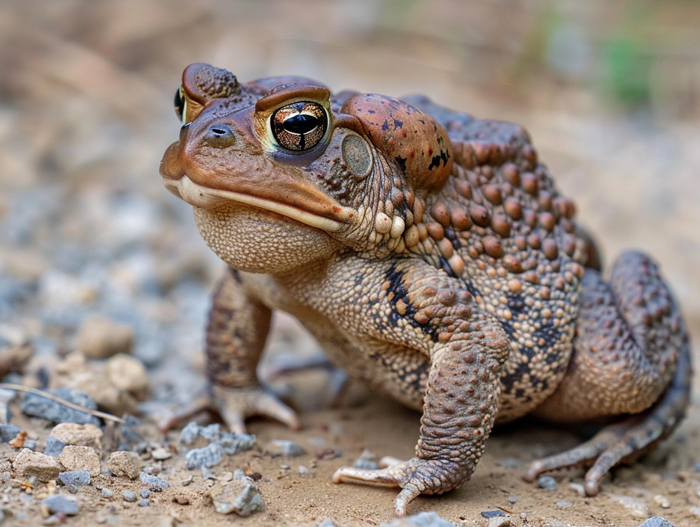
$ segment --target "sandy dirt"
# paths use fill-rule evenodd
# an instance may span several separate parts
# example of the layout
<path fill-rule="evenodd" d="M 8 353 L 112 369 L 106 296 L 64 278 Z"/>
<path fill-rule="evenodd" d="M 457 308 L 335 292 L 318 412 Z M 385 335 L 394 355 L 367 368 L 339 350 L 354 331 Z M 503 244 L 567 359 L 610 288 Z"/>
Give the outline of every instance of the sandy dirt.
<path fill-rule="evenodd" d="M 291 73 L 319 78 L 335 90 L 351 88 L 388 94 L 424 93 L 446 106 L 525 125 L 563 193 L 577 201 L 579 219 L 597 236 L 608 265 L 623 248 L 636 247 L 651 253 L 660 263 L 682 306 L 693 338 L 696 364 L 700 339 L 700 149 L 700 30 L 700 13 L 693 2 L 648 2 L 640 19 L 631 2 L 504 2 L 280 1 L 159 1 L 9 0 L 0 3 L 0 237 L 0 338 L 32 341 L 37 352 L 26 380 L 33 382 L 43 366 L 49 372 L 76 348 L 77 334 L 87 318 L 98 314 L 134 328 L 133 355 L 147 366 L 152 391 L 139 407 L 144 422 L 140 430 L 150 444 L 179 450 L 176 430 L 162 437 L 150 418 L 188 402 L 203 387 L 203 327 L 211 290 L 222 266 L 201 241 L 187 206 L 164 191 L 157 173 L 162 152 L 178 133 L 171 102 L 184 65 L 203 60 L 233 70 L 241 80 Z M 327 370 L 292 375 L 276 385 L 301 412 L 303 429 L 297 433 L 270 421 L 249 422 L 259 441 L 253 450 L 228 457 L 212 470 L 225 482 L 236 468 L 254 472 L 267 509 L 248 518 L 216 514 L 206 494 L 211 483 L 199 470 L 188 471 L 180 453 L 165 461 L 142 460 L 172 486 L 151 496 L 148 508 L 122 500 L 122 490 L 141 490 L 140 483 L 103 474 L 75 494 L 81 511 L 65 525 L 313 525 L 329 518 L 340 526 L 376 525 L 393 520 L 394 490 L 331 483 L 332 472 L 354 463 L 365 448 L 378 456 L 412 457 L 421 415 L 352 384 L 340 409 L 326 407 L 332 376 Z M 672 437 L 634 467 L 616 469 L 595 499 L 578 496 L 579 470 L 554 474 L 556 490 L 546 491 L 521 480 L 528 461 L 575 446 L 587 431 L 561 430 L 528 419 L 495 431 L 473 478 L 460 489 L 440 497 L 420 497 L 409 506 L 409 514 L 432 510 L 456 525 L 488 526 L 480 512 L 501 509 L 515 527 L 637 527 L 647 516 L 664 516 L 676 527 L 700 526 L 700 382 L 696 376 L 690 415 Z M 0 482 L 0 510 L 13 510 L 0 525 L 38 525 L 43 519 L 39 498 L 47 491 L 42 483 L 30 490 L 16 477 Z M 614 43 L 639 44 L 640 58 L 648 83 L 635 92 L 621 91 L 605 75 Z M 263 377 L 287 354 L 313 356 L 318 346 L 288 318 L 278 317 Z M 29 432 L 41 451 L 51 428 L 45 420 L 24 417 L 14 402 L 12 423 Z M 264 447 L 275 438 L 295 441 L 308 452 L 295 458 L 272 457 Z M 17 449 L 0 444 L 0 462 L 16 457 Z M 325 449 L 339 449 L 340 457 L 324 459 Z M 623 99 L 629 93 L 642 94 L 634 105 Z M 115 491 L 111 498 L 102 498 L 102 487 Z"/>

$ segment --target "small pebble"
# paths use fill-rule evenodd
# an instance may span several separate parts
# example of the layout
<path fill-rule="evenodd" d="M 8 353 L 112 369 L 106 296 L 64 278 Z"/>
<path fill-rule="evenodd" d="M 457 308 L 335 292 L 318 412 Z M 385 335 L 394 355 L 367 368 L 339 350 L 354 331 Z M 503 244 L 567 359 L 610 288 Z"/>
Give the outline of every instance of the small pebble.
<path fill-rule="evenodd" d="M 568 508 L 573 506 L 573 503 L 569 501 L 561 500 L 556 502 L 557 507 L 562 508 Z"/>
<path fill-rule="evenodd" d="M 315 447 L 322 448 L 326 446 L 327 442 L 325 438 L 319 437 L 309 437 L 306 441 L 311 445 Z"/>
<path fill-rule="evenodd" d="M 123 499 L 128 502 L 135 502 L 137 499 L 136 493 L 132 491 L 128 490 L 124 490 L 122 494 L 123 495 Z"/>
<path fill-rule="evenodd" d="M 218 441 L 221 435 L 220 426 L 217 422 L 209 425 L 205 427 L 199 427 L 198 432 L 199 436 L 209 441 Z"/>
<path fill-rule="evenodd" d="M 166 481 L 156 476 L 151 475 L 144 472 L 141 472 L 139 475 L 140 481 L 152 489 L 161 489 L 169 487 L 169 483 Z"/>
<path fill-rule="evenodd" d="M 51 513 L 58 513 L 66 515 L 74 515 L 78 513 L 78 505 L 76 501 L 65 497 L 59 494 L 55 494 L 41 501 L 42 505 L 46 506 Z"/>
<path fill-rule="evenodd" d="M 380 524 L 380 527 L 455 527 L 454 524 L 442 518 L 436 512 L 423 512 L 418 514 L 395 520 L 390 523 L 384 523 Z"/>
<path fill-rule="evenodd" d="M 585 489 L 583 485 L 579 483 L 571 482 L 568 484 L 568 488 L 575 491 L 580 497 L 585 497 Z"/>
<path fill-rule="evenodd" d="M 188 452 L 185 456 L 186 464 L 188 469 L 192 470 L 196 468 L 205 467 L 210 468 L 220 463 L 223 457 L 223 449 L 218 443 L 212 443 L 203 448 L 193 449 Z"/>
<path fill-rule="evenodd" d="M 15 472 L 22 476 L 35 476 L 39 481 L 46 482 L 57 478 L 62 469 L 56 457 L 50 456 L 27 449 L 22 449 L 16 457 L 13 463 Z"/>
<path fill-rule="evenodd" d="M 376 460 L 376 455 L 367 449 L 364 449 L 361 455 L 356 461 L 353 466 L 355 468 L 367 470 L 374 470 L 378 468 L 378 464 Z"/>
<path fill-rule="evenodd" d="M 70 484 L 66 487 L 71 494 L 75 494 L 77 493 L 79 489 L 77 485 L 73 484 Z"/>
<path fill-rule="evenodd" d="M 23 447 L 29 449 L 33 451 L 36 449 L 36 441 L 32 439 L 25 439 L 23 443 Z"/>
<path fill-rule="evenodd" d="M 82 411 L 71 408 L 57 402 L 35 394 L 26 394 L 21 406 L 22 411 L 26 414 L 32 416 L 40 417 L 56 423 L 71 423 L 100 425 L 100 421 L 97 417 Z M 61 398 L 80 406 L 93 410 L 97 410 L 97 406 L 94 400 L 83 392 L 65 387 L 63 388 L 49 390 L 49 392 Z"/>
<path fill-rule="evenodd" d="M 12 440 L 20 433 L 21 429 L 15 425 L 5 424 L 0 424 L 0 442 L 8 442 Z"/>
<path fill-rule="evenodd" d="M 502 511 L 497 509 L 495 510 L 483 511 L 480 513 L 482 517 L 489 519 L 489 518 L 498 517 L 504 517 L 505 515 L 506 514 Z"/>
<path fill-rule="evenodd" d="M 266 449 L 267 452 L 273 455 L 279 455 L 289 457 L 295 457 L 303 455 L 305 452 L 303 448 L 298 444 L 289 440 L 273 440 Z"/>
<path fill-rule="evenodd" d="M 172 452 L 162 447 L 158 447 L 152 451 L 152 457 L 156 460 L 160 461 L 169 459 L 173 456 Z"/>
<path fill-rule="evenodd" d="M 256 435 L 242 434 L 222 433 L 218 443 L 226 455 L 233 455 L 239 452 L 252 449 L 256 442 Z"/>
<path fill-rule="evenodd" d="M 499 465 L 503 467 L 510 468 L 519 468 L 522 466 L 522 462 L 516 459 L 512 458 L 504 458 L 499 461 Z"/>
<path fill-rule="evenodd" d="M 50 434 L 47 439 L 46 444 L 44 451 L 44 454 L 54 456 L 58 456 L 66 445 L 65 443 L 54 436 Z"/>
<path fill-rule="evenodd" d="M 93 448 L 85 446 L 66 445 L 57 458 L 59 463 L 66 469 L 70 471 L 86 470 L 94 477 L 98 476 L 101 472 L 101 464 L 99 456 Z"/>
<path fill-rule="evenodd" d="M 90 474 L 87 470 L 74 470 L 72 471 L 67 471 L 59 473 L 58 477 L 61 482 L 66 486 L 73 485 L 89 485 L 91 481 Z"/>
<path fill-rule="evenodd" d="M 140 497 L 145 499 L 149 498 L 151 493 L 150 490 L 146 489 L 141 489 L 139 492 Z"/>
<path fill-rule="evenodd" d="M 149 500 L 145 499 L 143 499 L 138 502 L 138 506 L 142 507 L 146 507 L 149 506 Z"/>
<path fill-rule="evenodd" d="M 309 469 L 305 466 L 304 465 L 300 465 L 298 468 L 299 474 L 302 475 L 309 473 Z"/>
<path fill-rule="evenodd" d="M 193 476 L 189 476 L 189 477 L 181 481 L 181 485 L 183 486 L 187 486 L 191 484 L 192 483 L 194 478 Z"/>
<path fill-rule="evenodd" d="M 649 516 L 649 512 L 644 499 L 621 495 L 609 495 L 609 499 L 617 502 L 629 510 L 630 514 L 634 517 L 645 518 Z"/>
<path fill-rule="evenodd" d="M 199 431 L 200 427 L 194 422 L 189 422 L 182 430 L 179 437 L 179 442 L 189 445 L 193 443 L 199 435 Z"/>
<path fill-rule="evenodd" d="M 339 449 L 328 448 L 323 450 L 316 453 L 315 455 L 317 459 L 322 460 L 331 460 L 342 456 L 342 451 Z"/>
<path fill-rule="evenodd" d="M 126 476 L 131 479 L 134 479 L 140 475 L 140 460 L 135 455 L 130 452 L 124 451 L 117 451 L 110 454 L 108 462 L 108 468 L 115 476 Z"/>
<path fill-rule="evenodd" d="M 337 527 L 335 523 L 329 518 L 325 518 L 321 523 L 319 523 L 317 527 Z"/>
<path fill-rule="evenodd" d="M 105 359 L 113 356 L 119 353 L 130 353 L 133 345 L 134 337 L 134 331 L 130 326 L 116 323 L 109 319 L 97 316 L 90 316 L 83 323 L 79 330 L 76 347 L 78 351 L 87 357 L 93 359 Z"/>
<path fill-rule="evenodd" d="M 222 483 L 218 482 L 210 489 L 209 494 L 213 502 L 217 512 L 223 514 L 229 514 L 233 512 L 244 517 L 248 516 L 255 512 L 264 510 L 264 502 L 254 481 L 244 476 L 237 480 L 234 475 L 234 480 L 229 483 Z"/>
<path fill-rule="evenodd" d="M 112 497 L 114 493 L 112 490 L 105 488 L 104 487 L 101 491 L 101 494 L 103 498 L 108 498 Z"/>
<path fill-rule="evenodd" d="M 650 518 L 649 518 L 637 527 L 674 527 L 669 521 L 662 517 L 655 516 Z"/>
<path fill-rule="evenodd" d="M 102 446 L 101 442 L 103 435 L 102 430 L 97 426 L 89 424 L 61 423 L 53 428 L 50 436 L 66 445 L 81 446 L 85 446 L 93 448 L 98 452 L 102 452 Z M 47 446 L 49 444 L 47 439 Z"/>
<path fill-rule="evenodd" d="M 557 483 L 553 477 L 549 476 L 541 476 L 537 481 L 537 487 L 549 491 L 553 491 L 556 489 Z"/>
<path fill-rule="evenodd" d="M 660 495 L 655 495 L 653 498 L 655 503 L 657 503 L 660 507 L 665 509 L 670 508 L 671 505 L 669 500 L 666 496 Z"/>
<path fill-rule="evenodd" d="M 510 518 L 506 516 L 499 517 L 493 517 L 489 519 L 488 527 L 510 527 L 511 525 Z"/>
<path fill-rule="evenodd" d="M 512 504 L 513 504 L 517 503 L 518 499 L 516 496 L 512 496 L 512 495 L 508 497 L 508 502 Z"/>

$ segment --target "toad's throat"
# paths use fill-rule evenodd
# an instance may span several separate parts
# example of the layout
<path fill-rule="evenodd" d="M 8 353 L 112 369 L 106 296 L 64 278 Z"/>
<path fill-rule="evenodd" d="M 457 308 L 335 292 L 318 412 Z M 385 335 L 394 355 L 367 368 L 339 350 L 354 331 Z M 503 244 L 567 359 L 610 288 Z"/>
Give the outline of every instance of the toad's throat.
<path fill-rule="evenodd" d="M 163 178 L 163 184 L 171 193 L 196 207 L 206 209 L 213 209 L 231 202 L 237 202 L 270 211 L 290 218 L 299 222 L 327 232 L 338 232 L 356 217 L 356 210 L 345 206 L 334 212 L 338 219 L 332 219 L 289 205 L 275 201 L 238 192 L 232 191 L 208 188 L 193 182 L 186 174 L 178 179 Z"/>

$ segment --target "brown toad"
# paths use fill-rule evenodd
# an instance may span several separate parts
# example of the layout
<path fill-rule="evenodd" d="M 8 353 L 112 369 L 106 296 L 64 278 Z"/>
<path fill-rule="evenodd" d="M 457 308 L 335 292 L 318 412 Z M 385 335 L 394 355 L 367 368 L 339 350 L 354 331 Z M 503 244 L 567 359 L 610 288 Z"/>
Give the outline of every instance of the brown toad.
<path fill-rule="evenodd" d="M 481 120 L 437 106 L 421 96 L 398 100 L 380 95 L 345 92 L 333 96 L 323 84 L 301 77 L 267 78 L 241 85 L 229 71 L 195 63 L 185 70 L 175 106 L 183 121 L 179 139 L 166 150 L 160 171 L 167 189 L 194 206 L 195 220 L 207 244 L 230 266 L 215 295 L 207 332 L 207 359 L 214 403 L 232 430 L 243 430 L 246 416 L 264 413 L 297 428 L 296 414 L 260 388 L 255 371 L 268 331 L 272 309 L 282 309 L 296 316 L 320 342 L 334 363 L 423 414 L 415 458 L 378 470 L 338 469 L 333 480 L 402 487 L 395 506 L 399 516 L 418 494 L 439 494 L 460 485 L 472 475 L 493 425 L 531 413 L 555 422 L 601 421 L 611 423 L 581 447 L 532 463 L 526 476 L 530 481 L 545 470 L 587 464 L 586 492 L 595 495 L 606 472 L 620 461 L 632 461 L 674 430 L 687 408 L 690 376 L 689 342 L 680 311 L 654 263 L 646 255 L 629 251 L 619 257 L 607 282 L 601 277 L 595 246 L 574 221 L 574 204 L 558 192 L 523 128 L 514 124 Z"/>

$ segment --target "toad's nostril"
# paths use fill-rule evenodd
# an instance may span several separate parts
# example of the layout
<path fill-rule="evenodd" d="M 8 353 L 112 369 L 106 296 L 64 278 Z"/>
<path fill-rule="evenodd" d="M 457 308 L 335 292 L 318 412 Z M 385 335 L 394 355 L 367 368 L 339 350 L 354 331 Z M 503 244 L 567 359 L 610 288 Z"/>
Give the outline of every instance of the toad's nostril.
<path fill-rule="evenodd" d="M 212 146 L 223 147 L 231 145 L 235 140 L 235 135 L 233 130 L 229 125 L 223 124 L 218 124 L 210 127 L 206 134 L 207 140 Z"/>

